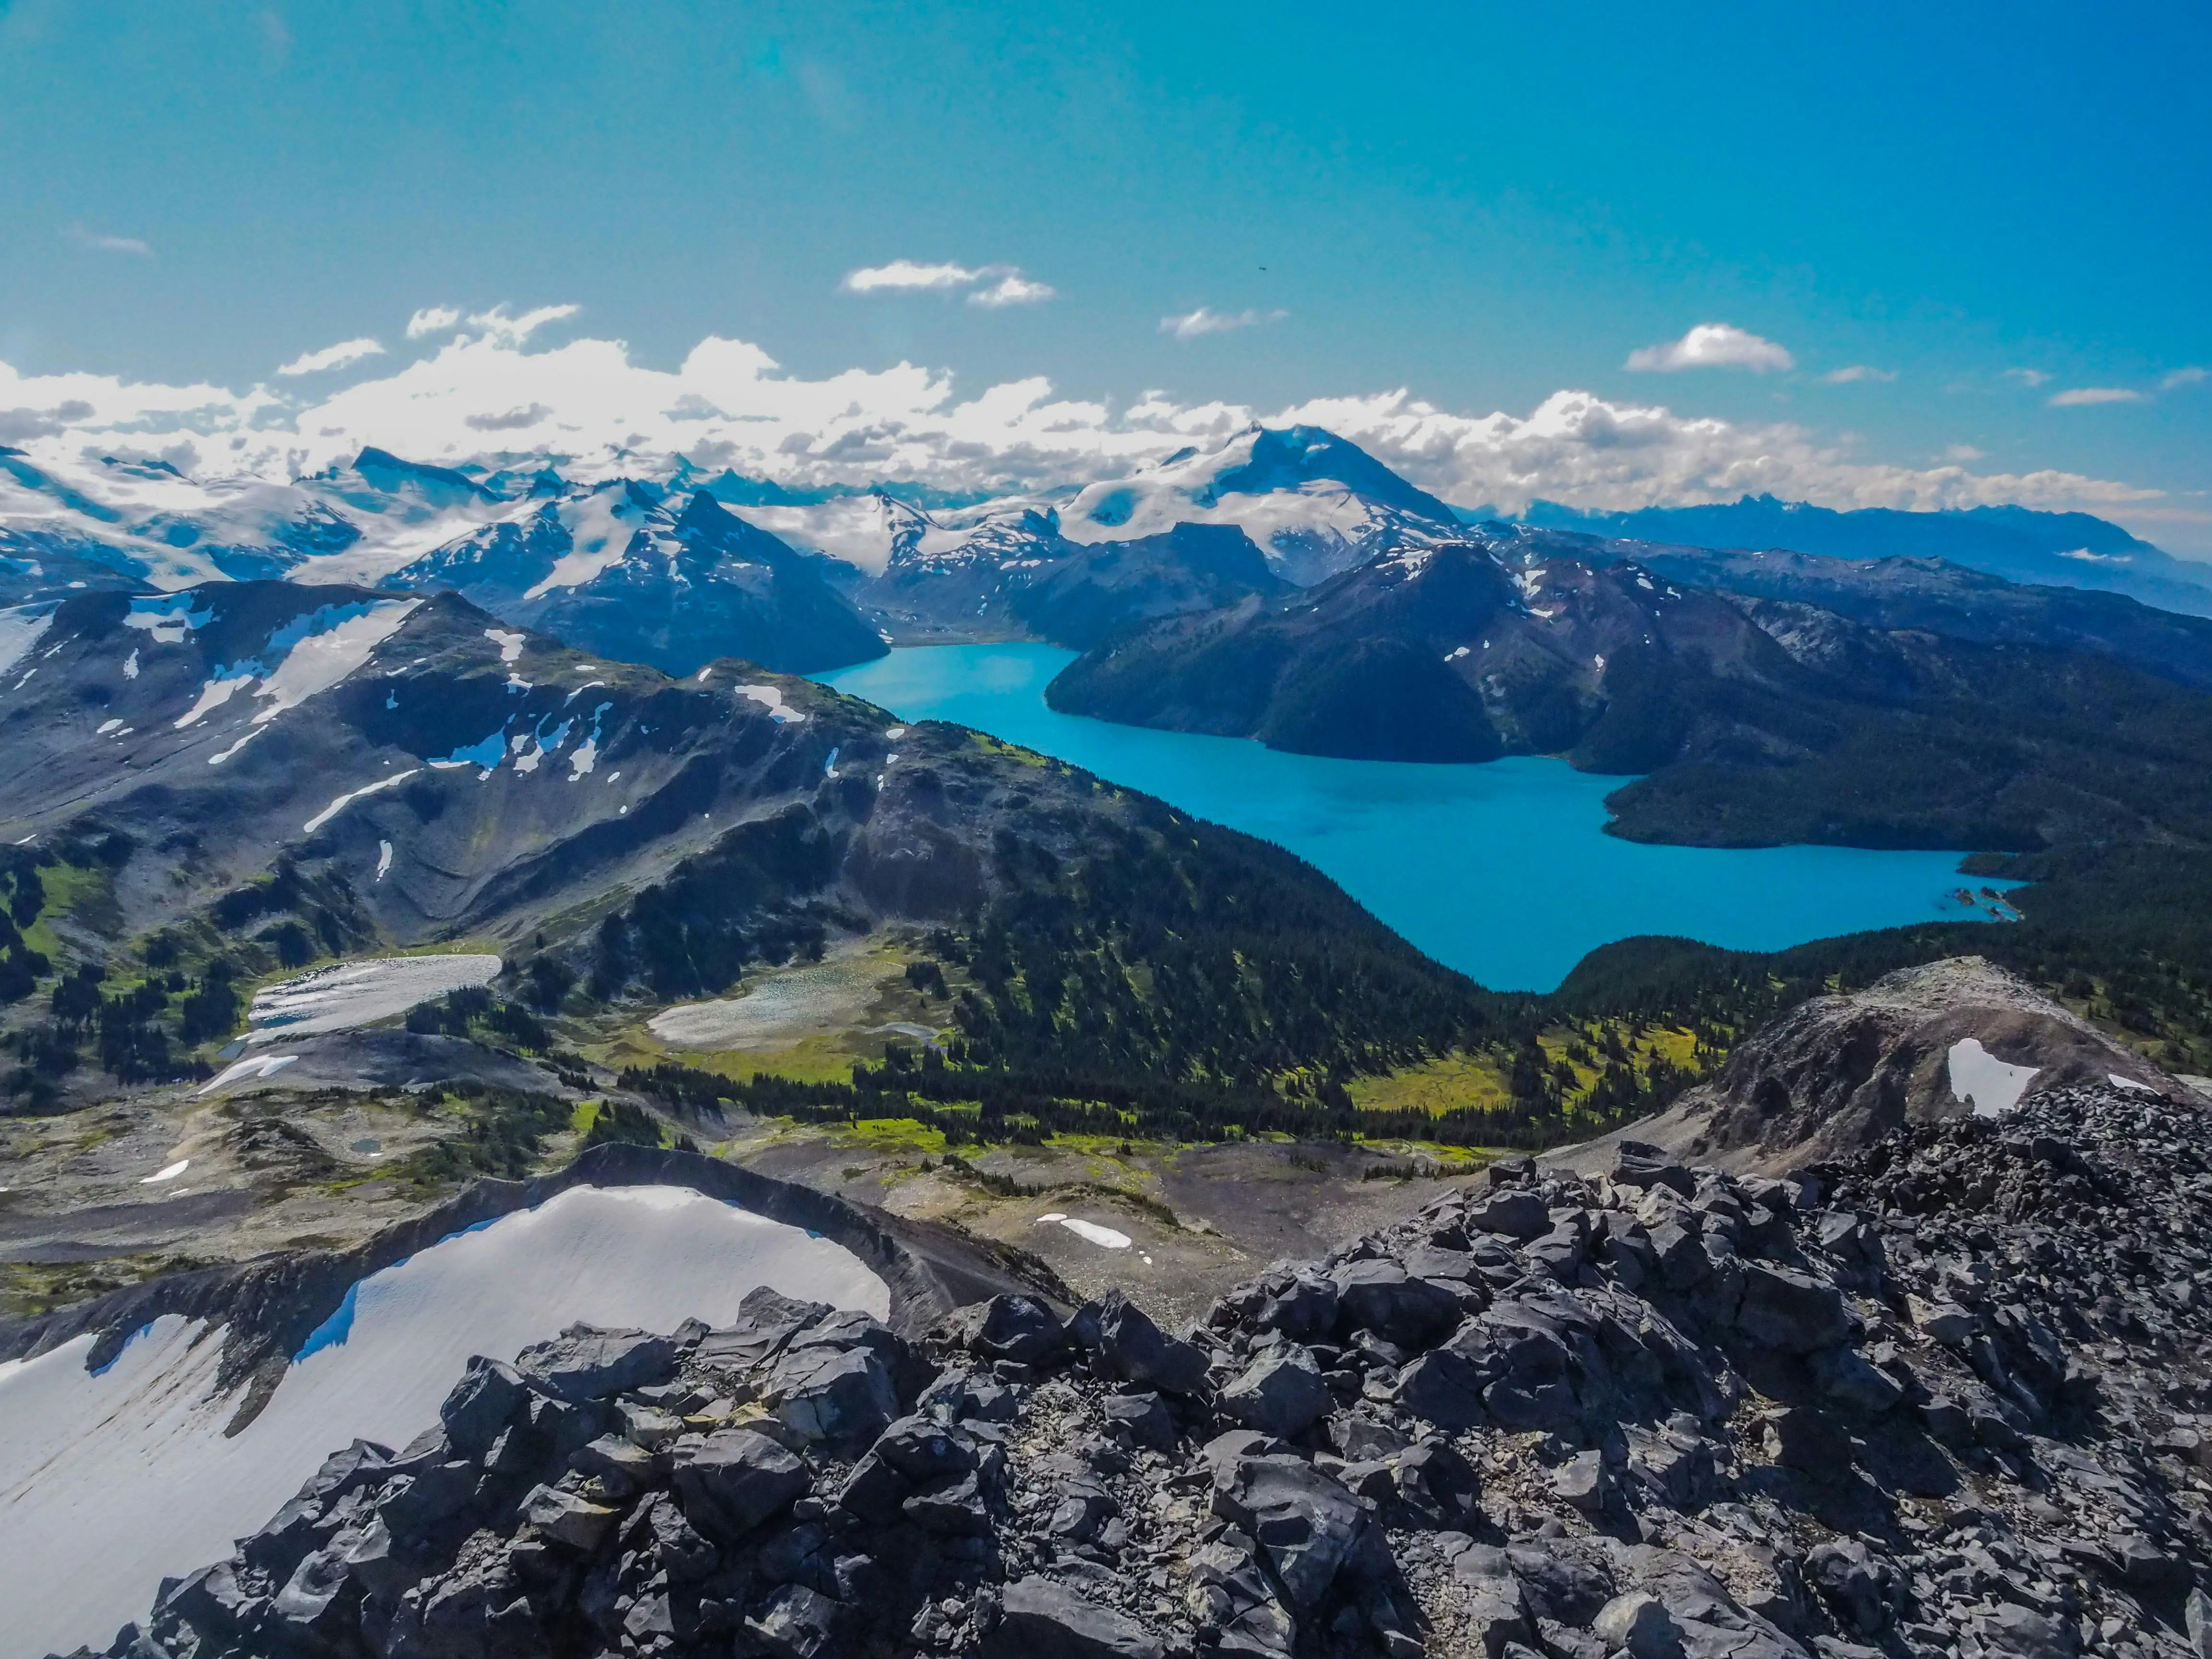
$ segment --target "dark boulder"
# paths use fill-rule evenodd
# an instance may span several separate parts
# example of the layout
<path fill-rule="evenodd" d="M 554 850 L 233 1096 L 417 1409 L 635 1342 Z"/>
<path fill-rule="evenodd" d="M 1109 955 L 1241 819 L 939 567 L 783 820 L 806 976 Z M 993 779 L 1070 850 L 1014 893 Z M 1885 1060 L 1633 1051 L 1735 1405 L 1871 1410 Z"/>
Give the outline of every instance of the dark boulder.
<path fill-rule="evenodd" d="M 789 1505 L 810 1489 L 812 1479 L 805 1464 L 787 1449 L 757 1431 L 737 1429 L 720 1431 L 696 1442 L 679 1442 L 670 1455 L 673 1484 L 686 1518 L 705 1535 L 727 1542 L 736 1540 Z"/>

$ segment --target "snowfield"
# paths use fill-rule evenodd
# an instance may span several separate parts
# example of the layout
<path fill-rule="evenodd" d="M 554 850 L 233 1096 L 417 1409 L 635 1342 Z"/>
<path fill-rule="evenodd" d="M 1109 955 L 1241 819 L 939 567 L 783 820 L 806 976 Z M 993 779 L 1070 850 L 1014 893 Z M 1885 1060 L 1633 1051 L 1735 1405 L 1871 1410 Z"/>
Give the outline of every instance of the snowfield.
<path fill-rule="evenodd" d="M 2013 1110 L 2039 1070 L 2035 1066 L 2008 1064 L 1989 1054 L 1978 1039 L 1969 1037 L 1954 1044 L 1948 1052 L 1948 1075 L 1954 1099 L 1972 1103 L 1975 1116 L 1997 1117 Z"/>
<path fill-rule="evenodd" d="M 487 984 L 500 972 L 501 958 L 489 953 L 377 958 L 340 963 L 267 988 L 255 995 L 249 1011 L 248 1045 L 257 1045 L 307 1034 L 351 1029 L 404 1012 L 420 1003 L 456 989 Z"/>
<path fill-rule="evenodd" d="M 110 1641 L 120 1624 L 146 1613 L 161 1581 L 216 1559 L 267 1520 L 330 1452 L 360 1437 L 397 1448 L 436 1421 L 437 1406 L 472 1353 L 505 1358 L 575 1322 L 668 1331 L 690 1316 L 726 1324 L 757 1285 L 887 1316 L 890 1296 L 882 1279 L 842 1247 L 683 1188 L 569 1188 L 541 1206 L 450 1237 L 357 1284 L 337 1314 L 308 1340 L 263 1413 L 234 1438 L 223 1434 L 241 1396 L 216 1392 L 222 1329 L 169 1316 L 145 1328 L 97 1376 L 85 1370 L 89 1335 L 32 1359 L 0 1363 L 0 1659 L 24 1659 Z"/>

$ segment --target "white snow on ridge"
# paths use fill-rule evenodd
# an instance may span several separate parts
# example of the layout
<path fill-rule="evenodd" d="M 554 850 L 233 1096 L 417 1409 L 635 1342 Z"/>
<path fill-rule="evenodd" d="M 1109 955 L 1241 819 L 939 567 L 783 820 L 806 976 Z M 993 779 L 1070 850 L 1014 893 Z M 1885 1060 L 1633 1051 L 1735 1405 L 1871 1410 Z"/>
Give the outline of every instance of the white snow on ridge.
<path fill-rule="evenodd" d="M 623 560 L 635 536 L 646 529 L 647 508 L 633 499 L 625 485 L 618 483 L 600 489 L 578 500 L 562 502 L 556 511 L 570 538 L 570 550 L 559 557 L 550 572 L 523 595 L 526 600 L 538 599 L 555 589 L 584 586 Z"/>
<path fill-rule="evenodd" d="M 501 664 L 512 665 L 519 660 L 526 638 L 525 633 L 493 628 L 484 629 L 484 636 L 500 647 Z"/>
<path fill-rule="evenodd" d="M 488 984 L 501 970 L 501 957 L 487 953 L 372 958 L 338 963 L 265 988 L 254 996 L 249 1012 L 249 1046 L 299 1035 L 351 1029 L 403 1012 L 425 1000 L 459 988 Z"/>
<path fill-rule="evenodd" d="M 303 824 L 303 832 L 312 834 L 337 816 L 355 800 L 393 787 L 416 775 L 422 769 L 411 768 L 386 776 L 358 789 L 339 795 Z M 232 749 L 213 759 L 220 760 L 243 745 L 247 738 L 241 738 Z"/>
<path fill-rule="evenodd" d="M 48 603 L 0 610 L 0 673 L 4 673 L 21 659 L 45 630 L 54 607 Z"/>
<path fill-rule="evenodd" d="M 808 717 L 805 712 L 787 705 L 781 690 L 773 685 L 748 684 L 733 687 L 733 694 L 745 697 L 764 707 L 777 723 L 804 723 Z"/>
<path fill-rule="evenodd" d="M 390 638 L 423 601 L 418 599 L 374 601 L 363 614 L 347 617 L 334 625 L 308 633 L 294 643 L 274 672 L 264 678 L 255 694 L 267 704 L 254 715 L 255 725 L 264 724 L 280 714 L 336 685 L 367 663 L 376 647 Z"/>
<path fill-rule="evenodd" d="M 1953 1098 L 1972 1103 L 1973 1116 L 1999 1117 L 2014 1109 L 2039 1068 L 2008 1064 L 1989 1054 L 1978 1039 L 1969 1037 L 1954 1043 L 1948 1052 L 1947 1061 Z"/>
<path fill-rule="evenodd" d="M 886 1316 L 890 1299 L 884 1281 L 842 1247 L 684 1188 L 577 1188 L 477 1231 L 453 1236 L 362 1282 L 295 1361 L 264 1412 L 234 1438 L 222 1436 L 239 1400 L 214 1391 L 222 1333 L 171 1315 L 148 1328 L 98 1376 L 83 1369 L 93 1339 L 84 1336 L 35 1358 L 0 1364 L 0 1659 L 23 1659 L 107 1641 L 124 1620 L 143 1617 L 161 1579 L 217 1559 L 269 1518 L 329 1454 L 356 1437 L 397 1447 L 435 1422 L 437 1406 L 473 1352 L 503 1358 L 575 1321 L 668 1331 L 689 1316 L 726 1324 L 756 1285 Z"/>

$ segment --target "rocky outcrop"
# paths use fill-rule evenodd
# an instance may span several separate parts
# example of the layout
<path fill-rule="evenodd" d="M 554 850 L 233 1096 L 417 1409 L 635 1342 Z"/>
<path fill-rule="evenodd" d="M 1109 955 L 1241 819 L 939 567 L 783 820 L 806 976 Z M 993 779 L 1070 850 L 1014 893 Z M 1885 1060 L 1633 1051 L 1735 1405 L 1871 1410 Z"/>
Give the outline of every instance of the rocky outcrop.
<path fill-rule="evenodd" d="M 1173 1336 L 1117 1292 L 1068 1316 L 1036 1296 L 1000 1294 L 909 1340 L 872 1320 L 757 1291 L 727 1331 L 570 1332 L 504 1364 L 478 1360 L 412 1446 L 345 1449 L 231 1559 L 167 1587 L 147 1623 L 118 1638 L 116 1659 L 542 1654 L 1082 1656 L 1480 1655 L 1489 1659 L 1847 1659 L 2202 1654 L 2212 1606 L 2212 1262 L 2206 1113 L 2192 1103 L 2104 1085 L 2037 1093 L 2009 1117 L 1917 1123 L 1785 1182 L 1692 1168 L 1641 1146 L 1588 1178 L 1517 1160 L 1317 1261 L 1276 1266 Z"/>
<path fill-rule="evenodd" d="M 1863 991 L 1808 1000 L 1737 1046 L 1717 1077 L 1686 1091 L 1666 1113 L 1606 1139 L 1557 1155 L 1557 1161 L 1592 1172 L 1605 1166 L 1625 1139 L 1656 1146 L 1684 1158 L 1772 1175 L 1863 1147 L 1900 1126 L 1973 1115 L 1999 1115 L 2039 1092 L 2121 1079 L 2153 1091 L 2178 1088 L 2165 1073 L 2027 983 L 1981 957 L 1969 956 L 1892 972 Z"/>

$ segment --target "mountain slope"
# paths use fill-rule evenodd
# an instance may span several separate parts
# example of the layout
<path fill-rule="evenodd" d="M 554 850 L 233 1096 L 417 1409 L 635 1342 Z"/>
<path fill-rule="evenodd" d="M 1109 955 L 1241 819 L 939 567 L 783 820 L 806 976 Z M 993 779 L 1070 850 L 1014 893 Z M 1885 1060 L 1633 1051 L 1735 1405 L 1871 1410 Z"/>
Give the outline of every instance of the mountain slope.
<path fill-rule="evenodd" d="M 1348 1072 L 1450 1047 L 1489 1018 L 1480 992 L 1392 935 L 1318 873 L 1287 854 L 951 725 L 896 726 L 884 712 L 817 685 L 722 660 L 680 682 L 506 627 L 458 596 L 245 581 L 154 598 L 88 592 L 65 601 L 0 693 L 0 767 L 21 781 L 0 804 L 11 922 L 0 931 L 0 999 L 28 1054 L 58 1053 L 94 1018 L 137 1076 L 171 1076 L 238 1019 L 229 983 L 325 957 L 465 939 L 508 955 L 508 993 L 591 1007 L 720 994 L 760 961 L 783 962 L 897 922 L 936 924 L 974 969 L 963 1088 L 1044 1073 L 1078 1101 L 1132 1086 L 1188 1092 L 1183 1120 L 1259 1121 L 1314 1109 L 1275 1096 L 1273 1079 L 1304 1067 Z M 36 1091 L 35 1065 L 7 1085 Z"/>
<path fill-rule="evenodd" d="M 1802 842 L 2029 851 L 2063 844 L 2203 846 L 2212 836 L 2212 699 L 2104 659 L 2036 646 L 1983 645 L 1864 626 L 1808 605 L 1737 599 L 1669 582 L 1628 559 L 1599 565 L 1474 541 L 1372 564 L 1288 601 L 1158 623 L 1085 655 L 1054 682 L 1048 696 L 1065 712 L 1261 739 L 1304 752 L 1394 759 L 1480 759 L 1501 751 L 1564 754 L 1583 770 L 1650 774 L 1612 797 L 1619 834 L 1723 846 Z"/>
<path fill-rule="evenodd" d="M 1310 585 L 1370 559 L 1402 548 L 1427 546 L 1455 536 L 1458 520 L 1446 505 L 1413 485 L 1346 441 L 1316 427 L 1272 429 L 1254 425 L 1214 450 L 1186 449 L 1127 478 L 1095 482 L 1079 491 L 1060 509 L 1061 532 L 1073 541 L 1089 543 L 1159 534 L 1181 523 L 1239 526 L 1262 549 L 1278 575 L 1296 585 Z"/>
<path fill-rule="evenodd" d="M 1842 511 L 1748 495 L 1735 503 L 1592 514 L 1538 501 L 1522 516 L 1528 524 L 1607 537 L 1726 550 L 1787 550 L 1838 559 L 1937 558 L 2020 582 L 2112 591 L 2168 610 L 2212 617 L 2212 568 L 2173 557 L 2111 523 L 2087 514 L 2045 512 L 2011 505 L 1930 513 L 1872 508 Z"/>
<path fill-rule="evenodd" d="M 1559 531 L 1493 525 L 1522 561 L 1558 555 L 1599 566 L 1627 559 L 1671 580 L 1749 598 L 1805 603 L 1879 629 L 1915 629 L 1972 643 L 2034 645 L 2106 656 L 2187 685 L 2212 689 L 2212 619 L 2185 615 L 2114 592 L 2019 582 L 1936 558 L 1850 559 L 1783 550 L 1727 550 L 1608 539 Z"/>
<path fill-rule="evenodd" d="M 883 641 L 810 561 L 769 533 L 732 514 L 702 489 L 678 513 L 656 489 L 618 480 L 583 494 L 567 493 L 450 543 L 386 578 L 384 586 L 405 592 L 451 588 L 509 623 L 552 632 L 589 650 L 682 675 L 719 656 L 739 656 L 781 672 L 807 673 L 883 655 Z"/>

